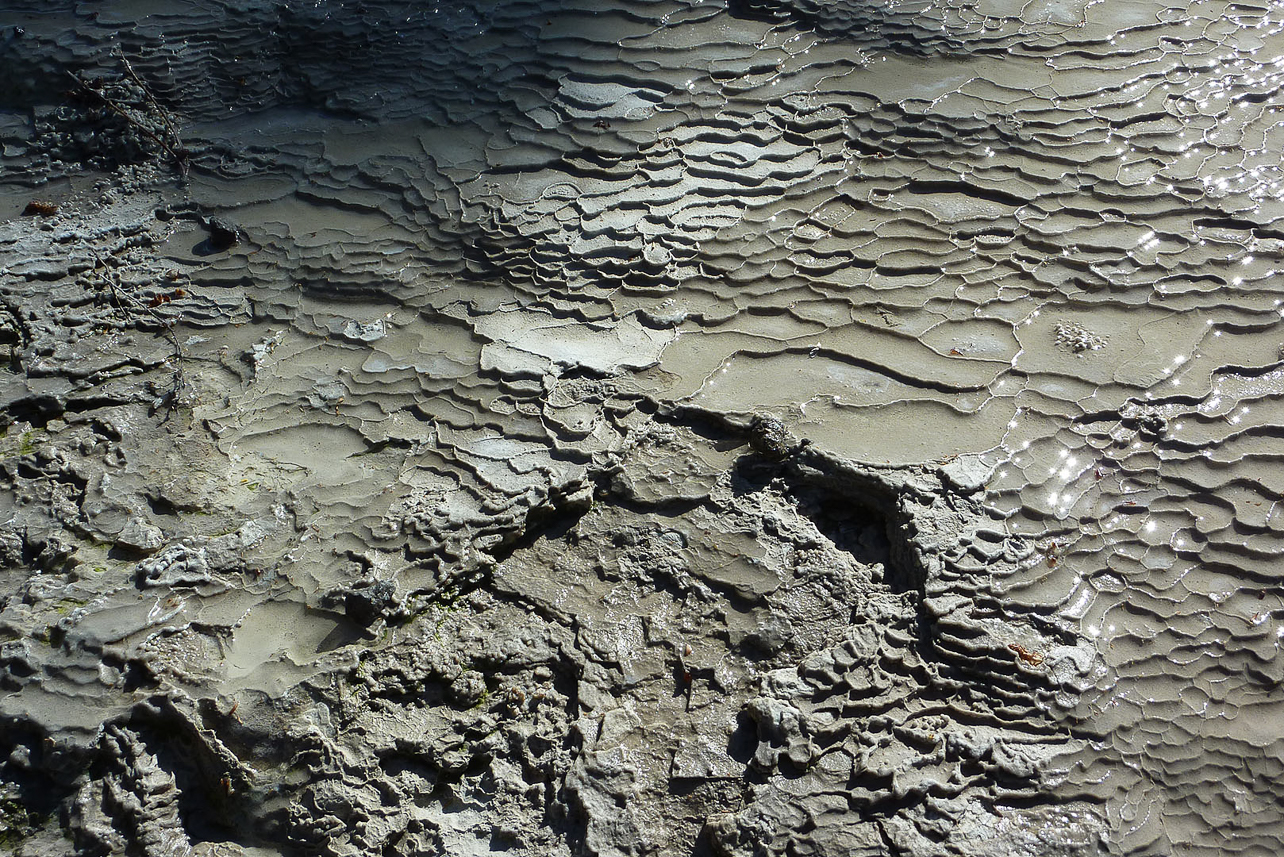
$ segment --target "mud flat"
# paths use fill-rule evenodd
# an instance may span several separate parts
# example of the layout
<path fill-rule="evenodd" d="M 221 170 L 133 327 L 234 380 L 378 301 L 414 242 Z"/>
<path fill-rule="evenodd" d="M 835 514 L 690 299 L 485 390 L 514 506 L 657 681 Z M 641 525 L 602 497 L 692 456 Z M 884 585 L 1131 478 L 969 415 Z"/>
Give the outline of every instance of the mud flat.
<path fill-rule="evenodd" d="M 0 38 L 0 348 L 0 844 L 18 855 L 91 854 L 967 855 L 1274 854 L 1281 849 L 1281 519 L 1281 104 L 1284 10 L 1232 3 L 669 2 L 484 4 L 192 2 L 10 3 Z"/>

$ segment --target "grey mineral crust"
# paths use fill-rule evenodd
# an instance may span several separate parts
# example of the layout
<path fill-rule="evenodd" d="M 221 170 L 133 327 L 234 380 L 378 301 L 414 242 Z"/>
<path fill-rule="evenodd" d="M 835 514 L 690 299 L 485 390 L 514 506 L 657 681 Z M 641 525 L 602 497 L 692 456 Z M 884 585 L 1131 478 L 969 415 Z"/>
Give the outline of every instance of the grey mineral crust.
<path fill-rule="evenodd" d="M 838 0 L 410 4 L 402 1 L 14 3 L 0 29 L 0 661 L 0 848 L 17 854 L 262 855 L 1169 855 L 1280 851 L 1281 665 L 1279 351 L 1281 9 L 1233 3 L 890 3 Z"/>

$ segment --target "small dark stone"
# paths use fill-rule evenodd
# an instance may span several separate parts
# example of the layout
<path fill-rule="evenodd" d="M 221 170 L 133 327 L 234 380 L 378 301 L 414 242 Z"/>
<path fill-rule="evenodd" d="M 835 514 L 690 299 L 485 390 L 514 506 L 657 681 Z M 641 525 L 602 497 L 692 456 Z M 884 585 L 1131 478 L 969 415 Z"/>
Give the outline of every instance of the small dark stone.
<path fill-rule="evenodd" d="M 377 581 L 366 586 L 357 588 L 347 593 L 344 599 L 344 606 L 346 617 L 359 624 L 365 626 L 373 624 L 377 619 L 384 617 L 396 607 L 396 589 L 394 584 L 388 581 Z"/>
<path fill-rule="evenodd" d="M 210 217 L 205 220 L 205 224 L 210 234 L 208 241 L 210 249 L 217 251 L 227 250 L 238 243 L 240 236 L 240 230 L 234 224 L 220 217 Z"/>
<path fill-rule="evenodd" d="M 756 452 L 766 457 L 775 458 L 782 458 L 794 452 L 799 446 L 797 439 L 791 434 L 780 419 L 767 415 L 754 416 L 750 429 L 750 446 Z"/>
<path fill-rule="evenodd" d="M 1138 427 L 1139 434 L 1148 439 L 1153 440 L 1158 440 L 1167 434 L 1168 428 L 1167 420 L 1161 415 L 1152 413 L 1144 416 L 1140 419 Z"/>

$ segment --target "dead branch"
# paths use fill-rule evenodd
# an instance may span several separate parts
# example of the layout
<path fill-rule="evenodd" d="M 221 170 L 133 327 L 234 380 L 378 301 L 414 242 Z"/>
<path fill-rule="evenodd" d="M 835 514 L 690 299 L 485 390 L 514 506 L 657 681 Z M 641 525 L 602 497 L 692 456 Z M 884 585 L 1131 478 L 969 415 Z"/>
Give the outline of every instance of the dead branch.
<path fill-rule="evenodd" d="M 109 288 L 116 308 L 128 318 L 132 318 L 132 312 L 137 311 L 145 314 L 158 324 L 173 347 L 173 384 L 171 390 L 163 396 L 167 418 L 178 405 L 179 398 L 186 385 L 184 374 L 184 353 L 174 328 L 174 320 L 165 317 L 127 292 L 116 280 L 115 274 L 98 253 L 93 253 L 96 263 L 93 270 Z"/>
<path fill-rule="evenodd" d="M 130 125 L 164 150 L 184 177 L 188 176 L 189 166 L 189 157 L 178 138 L 177 134 L 164 111 L 151 95 L 147 87 L 133 71 L 128 62 L 121 56 L 129 77 L 140 89 L 146 102 L 156 110 L 158 117 L 178 145 L 171 144 L 133 115 L 128 109 L 99 89 L 92 86 L 68 69 L 66 73 L 75 83 L 80 92 L 91 95 L 97 99 L 109 110 L 122 118 Z"/>

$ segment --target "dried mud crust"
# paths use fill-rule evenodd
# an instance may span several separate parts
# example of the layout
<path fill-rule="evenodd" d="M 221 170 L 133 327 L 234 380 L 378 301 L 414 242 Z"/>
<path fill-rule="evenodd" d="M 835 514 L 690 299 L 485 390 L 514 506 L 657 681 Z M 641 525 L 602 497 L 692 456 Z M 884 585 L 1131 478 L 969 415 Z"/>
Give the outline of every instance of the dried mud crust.
<path fill-rule="evenodd" d="M 687 429 L 653 423 L 621 458 L 592 506 L 546 518 L 485 575 L 353 649 L 347 664 L 326 668 L 276 698 L 250 691 L 222 694 L 193 671 L 216 666 L 219 653 L 175 647 L 180 639 L 209 632 L 190 625 L 141 646 L 127 667 L 140 675 L 97 689 L 118 711 L 94 740 L 68 748 L 65 734 L 11 746 L 10 777 L 20 756 L 32 759 L 28 776 L 51 777 L 51 756 L 68 768 L 51 786 L 68 792 L 68 828 L 85 854 L 237 842 L 335 854 L 457 852 L 483 847 L 520 853 L 681 854 L 711 846 L 716 853 L 884 853 L 889 848 L 941 853 L 1030 853 L 1035 844 L 1092 854 L 1100 830 L 1091 813 L 1048 798 L 1049 761 L 1078 740 L 1051 715 L 1057 696 L 1078 694 L 1077 650 L 981 602 L 950 595 L 967 544 L 983 544 L 984 514 L 929 473 L 848 471 L 814 456 L 783 465 L 737 445 L 721 452 Z M 708 486 L 699 496 L 672 496 L 661 469 L 694 461 L 688 476 Z M 923 528 L 958 541 L 946 551 L 921 551 L 913 541 Z M 1042 669 L 1025 665 L 1007 648 L 1013 638 L 1045 652 Z M 9 720 L 37 730 L 48 718 L 35 711 Z M 209 582 L 169 580 L 175 590 Z"/>
<path fill-rule="evenodd" d="M 463 853 L 483 849 L 533 854 L 620 854 L 885 852 L 1026 853 L 1035 845 L 1091 854 L 1102 831 L 1093 810 L 1049 799 L 1056 758 L 1084 740 L 1065 713 L 1097 667 L 1067 627 L 1032 623 L 985 596 L 985 577 L 1032 556 L 1034 545 L 1008 539 L 976 499 L 976 467 L 855 467 L 796 439 L 776 416 L 728 420 L 686 406 L 659 408 L 618 380 L 568 379 L 529 401 L 595 453 L 576 468 L 542 470 L 540 490 L 515 489 L 478 465 L 464 499 L 411 482 L 369 511 L 319 514 L 319 505 L 378 475 L 301 482 L 279 458 L 237 468 L 235 444 L 255 435 L 255 397 L 282 396 L 279 363 L 292 338 L 237 332 L 238 308 L 190 257 L 166 260 L 155 248 L 199 244 L 205 221 L 166 192 L 103 190 L 34 230 L 21 221 L 8 234 L 23 250 L 28 275 L 5 283 L 5 301 L 21 332 L 5 382 L 3 599 L 5 776 L 13 809 L 5 824 L 26 854 L 53 853 L 69 835 L 80 853 Z M 299 400 L 322 420 L 343 410 L 315 386 Z M 365 339 L 343 333 L 327 353 L 361 352 Z M 365 532 L 346 544 L 336 529 Z M 1015 656 L 1015 641 L 1039 663 Z"/>

